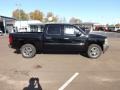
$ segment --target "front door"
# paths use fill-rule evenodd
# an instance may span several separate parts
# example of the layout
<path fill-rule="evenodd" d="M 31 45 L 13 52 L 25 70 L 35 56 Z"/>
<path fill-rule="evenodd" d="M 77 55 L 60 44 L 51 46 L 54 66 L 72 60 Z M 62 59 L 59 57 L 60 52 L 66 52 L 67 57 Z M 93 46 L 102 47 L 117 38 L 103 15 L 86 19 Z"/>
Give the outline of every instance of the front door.
<path fill-rule="evenodd" d="M 82 31 L 76 27 L 72 25 L 64 25 L 64 33 L 63 37 L 64 45 L 64 50 L 73 51 L 82 51 L 84 48 L 85 43 L 86 39 L 86 37 Z"/>

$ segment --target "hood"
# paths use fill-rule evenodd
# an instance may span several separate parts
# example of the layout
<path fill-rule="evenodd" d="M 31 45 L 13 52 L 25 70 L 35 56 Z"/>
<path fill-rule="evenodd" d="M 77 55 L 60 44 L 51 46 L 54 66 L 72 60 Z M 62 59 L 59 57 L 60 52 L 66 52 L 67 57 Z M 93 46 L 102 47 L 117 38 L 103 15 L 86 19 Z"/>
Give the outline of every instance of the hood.
<path fill-rule="evenodd" d="M 107 36 L 96 34 L 89 34 L 89 38 L 96 38 L 103 39 L 107 38 Z"/>

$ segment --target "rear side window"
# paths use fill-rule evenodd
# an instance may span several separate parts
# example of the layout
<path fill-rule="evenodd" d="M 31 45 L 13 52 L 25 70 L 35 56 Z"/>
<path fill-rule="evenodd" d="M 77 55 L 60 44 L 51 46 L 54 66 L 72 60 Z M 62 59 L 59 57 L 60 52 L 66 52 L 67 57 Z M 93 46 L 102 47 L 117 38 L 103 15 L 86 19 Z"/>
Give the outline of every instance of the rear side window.
<path fill-rule="evenodd" d="M 50 35 L 60 35 L 61 33 L 61 29 L 60 25 L 49 25 L 47 28 L 47 34 Z"/>

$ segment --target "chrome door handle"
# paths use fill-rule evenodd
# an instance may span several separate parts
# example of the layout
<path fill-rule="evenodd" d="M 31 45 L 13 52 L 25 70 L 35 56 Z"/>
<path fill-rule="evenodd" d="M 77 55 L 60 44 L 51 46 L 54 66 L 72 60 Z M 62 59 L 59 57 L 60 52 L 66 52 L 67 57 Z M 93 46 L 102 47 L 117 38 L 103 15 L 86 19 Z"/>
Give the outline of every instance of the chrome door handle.
<path fill-rule="evenodd" d="M 52 39 L 52 37 L 46 37 L 46 39 Z"/>
<path fill-rule="evenodd" d="M 70 38 L 63 38 L 67 40 Z"/>

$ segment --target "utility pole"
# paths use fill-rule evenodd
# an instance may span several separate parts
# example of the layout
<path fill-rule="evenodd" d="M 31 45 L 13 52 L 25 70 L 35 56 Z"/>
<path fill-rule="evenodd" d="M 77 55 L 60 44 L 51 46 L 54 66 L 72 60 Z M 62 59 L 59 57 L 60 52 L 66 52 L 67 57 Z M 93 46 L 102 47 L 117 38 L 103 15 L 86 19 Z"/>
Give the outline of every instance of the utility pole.
<path fill-rule="evenodd" d="M 21 27 L 21 3 L 17 2 L 16 5 L 17 8 L 19 12 L 19 24 L 20 22 L 19 30 Z"/>

